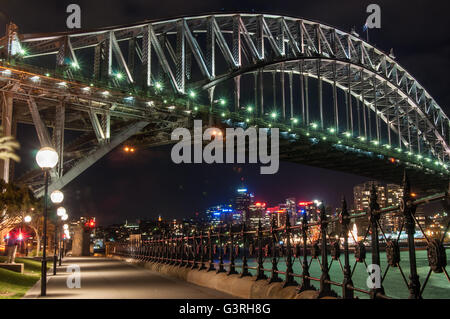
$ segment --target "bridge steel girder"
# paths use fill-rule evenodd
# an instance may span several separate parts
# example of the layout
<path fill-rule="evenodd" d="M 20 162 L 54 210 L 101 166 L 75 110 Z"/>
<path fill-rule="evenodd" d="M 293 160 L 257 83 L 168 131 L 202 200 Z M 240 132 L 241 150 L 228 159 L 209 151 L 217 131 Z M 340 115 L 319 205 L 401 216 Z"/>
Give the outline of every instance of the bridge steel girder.
<path fill-rule="evenodd" d="M 152 83 L 151 65 L 152 50 L 175 92 L 183 95 L 187 93 L 185 88 L 199 88 L 205 91 L 235 77 L 260 73 L 260 83 L 264 73 L 288 73 L 290 77 L 300 77 L 302 84 L 302 115 L 306 112 L 306 125 L 310 124 L 314 113 L 309 113 L 308 78 L 319 79 L 342 90 L 347 97 L 345 104 L 346 116 L 352 128 L 352 99 L 362 106 L 365 137 L 369 126 L 369 137 L 375 128 L 377 140 L 380 143 L 382 124 L 387 126 L 390 143 L 398 140 L 390 136 L 391 131 L 398 135 L 399 147 L 418 150 L 420 155 L 432 155 L 445 164 L 450 164 L 450 120 L 431 96 L 412 75 L 397 62 L 392 54 L 387 54 L 363 40 L 355 33 L 350 33 L 316 22 L 294 17 L 265 14 L 233 13 L 203 15 L 157 20 L 115 27 L 110 27 L 89 31 L 77 31 L 43 34 L 21 34 L 20 39 L 30 53 L 24 59 L 50 54 L 57 54 L 58 44 L 62 37 L 68 37 L 74 51 L 97 47 L 110 37 L 113 41 L 106 46 L 111 57 L 113 46 L 118 47 L 119 42 L 142 39 L 142 68 L 146 74 L 143 81 L 148 88 Z M 202 78 L 186 76 L 187 63 L 185 54 L 193 54 Z M 178 39 L 181 44 L 176 55 L 171 44 Z M 197 38 L 203 36 L 207 38 L 205 49 Z M 127 66 L 122 59 L 118 59 L 119 67 Z M 108 68 L 112 68 L 112 60 L 108 59 Z M 261 101 L 264 96 L 262 86 L 260 92 Z M 332 72 L 332 65 L 337 67 L 336 72 Z M 213 51 L 216 43 L 220 50 Z M 163 43 L 158 40 L 162 37 L 166 39 Z M 215 63 L 220 59 L 227 63 Z M 182 48 L 188 51 L 181 55 Z M 342 102 L 338 109 L 345 108 Z M 184 46 L 184 40 L 188 41 L 188 46 Z M 284 64 L 282 72 L 279 64 Z"/>
<path fill-rule="evenodd" d="M 55 190 L 61 189 L 70 182 L 91 166 L 116 147 L 124 141 L 130 137 L 134 135 L 150 123 L 144 121 L 139 121 L 128 126 L 114 136 L 109 143 L 101 145 L 96 151 L 89 155 L 84 158 L 71 169 L 66 173 L 62 176 L 51 181 L 48 187 L 48 191 L 51 192 Z M 42 188 L 36 191 L 36 196 L 39 197 L 43 196 L 44 191 Z"/>

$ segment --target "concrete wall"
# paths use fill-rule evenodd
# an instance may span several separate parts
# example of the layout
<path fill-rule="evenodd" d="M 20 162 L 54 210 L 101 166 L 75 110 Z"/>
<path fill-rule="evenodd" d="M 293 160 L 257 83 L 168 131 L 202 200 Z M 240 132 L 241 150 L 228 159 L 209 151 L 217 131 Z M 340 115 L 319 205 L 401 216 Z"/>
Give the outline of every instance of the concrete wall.
<path fill-rule="evenodd" d="M 152 262 L 143 262 L 128 258 L 123 258 L 109 255 L 108 257 L 119 259 L 132 263 L 153 271 L 201 286 L 224 292 L 236 297 L 248 299 L 318 299 L 318 291 L 305 291 L 301 293 L 297 293 L 297 287 L 289 287 L 283 288 L 281 283 L 274 283 L 268 284 L 266 280 L 255 281 L 255 277 L 246 277 L 240 278 L 240 275 L 231 275 L 229 276 L 225 273 L 216 274 L 215 271 L 208 272 L 205 270 L 200 271 L 197 269 L 192 270 L 188 268 Z"/>

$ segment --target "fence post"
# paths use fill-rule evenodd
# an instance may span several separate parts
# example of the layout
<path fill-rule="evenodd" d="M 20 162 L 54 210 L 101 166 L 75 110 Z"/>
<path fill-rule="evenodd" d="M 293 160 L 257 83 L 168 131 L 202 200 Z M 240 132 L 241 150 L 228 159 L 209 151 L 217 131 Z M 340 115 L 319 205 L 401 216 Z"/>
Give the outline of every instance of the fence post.
<path fill-rule="evenodd" d="M 193 243 L 192 247 L 193 255 L 193 261 L 191 269 L 193 269 L 197 268 L 197 240 L 196 238 L 197 230 L 196 228 L 193 234 Z"/>
<path fill-rule="evenodd" d="M 179 249 L 180 249 L 179 253 L 180 257 L 179 267 L 183 267 L 185 265 L 184 260 L 184 251 L 185 247 L 184 242 L 184 238 L 185 234 L 184 229 L 182 226 L 180 241 L 180 245 Z"/>
<path fill-rule="evenodd" d="M 342 297 L 345 299 L 354 299 L 354 293 L 353 289 L 348 288 L 348 286 L 354 286 L 351 277 L 351 271 L 349 259 L 349 247 L 348 243 L 349 223 L 350 223 L 349 214 L 347 209 L 347 205 L 345 197 L 343 197 L 342 202 L 342 207 L 340 217 L 340 222 L 342 226 L 342 230 L 344 237 L 344 272 L 343 270 L 344 277 L 342 291 Z"/>
<path fill-rule="evenodd" d="M 378 266 L 380 270 L 379 272 L 380 278 L 374 282 L 379 282 L 380 286 L 371 289 L 371 298 L 376 299 L 378 293 L 384 294 L 384 289 L 381 283 L 381 277 L 380 256 L 379 243 L 378 224 L 380 219 L 380 215 L 379 211 L 380 207 L 377 201 L 378 198 L 377 193 L 377 189 L 373 183 L 370 193 L 369 209 L 370 215 L 371 238 L 372 258 L 372 264 Z"/>
<path fill-rule="evenodd" d="M 235 268 L 235 261 L 234 242 L 234 235 L 232 229 L 232 225 L 231 223 L 229 227 L 230 241 L 230 266 L 227 275 L 237 274 L 237 272 Z"/>
<path fill-rule="evenodd" d="M 250 272 L 248 270 L 247 255 L 246 251 L 247 237 L 245 223 L 244 221 L 242 224 L 241 233 L 241 235 L 243 243 L 243 252 L 242 263 L 243 261 L 242 268 L 242 272 L 240 276 L 240 277 L 251 276 L 252 276 Z"/>
<path fill-rule="evenodd" d="M 303 246 L 303 250 L 302 273 L 302 283 L 298 290 L 299 293 L 308 290 L 314 290 L 315 288 L 310 284 L 310 280 L 309 265 L 307 258 L 308 254 L 308 247 L 307 243 L 308 235 L 308 223 L 306 209 L 305 211 L 302 215 L 302 226 L 301 230 L 302 232 Z"/>
<path fill-rule="evenodd" d="M 199 271 L 205 269 L 206 269 L 205 262 L 204 246 L 203 231 L 201 228 L 200 233 L 200 243 L 199 248 L 200 258 L 200 262 Z"/>
<path fill-rule="evenodd" d="M 276 235 L 276 231 L 275 216 L 272 216 L 271 229 L 271 233 L 272 241 L 271 245 L 272 245 L 271 253 L 272 261 L 271 276 L 268 281 L 268 283 L 279 282 L 283 281 L 279 278 L 278 273 L 277 262 L 278 264 L 277 255 L 277 249 L 276 244 L 277 240 Z"/>
<path fill-rule="evenodd" d="M 262 244 L 263 238 L 261 220 L 262 219 L 259 219 L 258 224 L 257 236 L 258 244 L 258 258 L 257 275 L 255 279 L 256 280 L 263 280 L 267 279 L 267 277 L 264 272 L 263 255 L 263 242 Z"/>
<path fill-rule="evenodd" d="M 321 240 L 322 238 L 321 245 L 321 263 L 322 273 L 320 279 L 320 284 L 319 297 L 335 295 L 331 289 L 330 278 L 329 274 L 327 254 L 328 254 L 327 247 L 327 229 L 328 223 L 324 203 L 322 202 L 320 209 L 320 218 Z"/>
<path fill-rule="evenodd" d="M 293 271 L 292 255 L 291 242 L 290 244 L 291 238 L 290 233 L 291 231 L 290 226 L 289 213 L 290 212 L 286 211 L 285 225 L 284 229 L 286 236 L 286 247 L 287 251 L 286 262 L 286 271 L 285 280 L 283 283 L 283 287 L 294 286 L 298 285 L 297 284 L 292 275 Z"/>
<path fill-rule="evenodd" d="M 408 247 L 409 253 L 410 273 L 408 287 L 410 292 L 409 297 L 411 299 L 422 299 L 420 291 L 421 287 L 417 270 L 415 247 L 414 239 L 415 229 L 415 222 L 414 217 L 416 209 L 416 206 L 412 204 L 411 192 L 410 183 L 405 170 L 403 181 L 403 197 L 400 203 L 400 210 L 405 219 L 404 220 L 407 236 L 408 234 Z"/>
<path fill-rule="evenodd" d="M 214 260 L 213 247 L 211 233 L 211 227 L 208 231 L 208 248 L 209 262 L 207 270 L 208 272 L 216 270 L 214 264 Z"/>
<path fill-rule="evenodd" d="M 222 225 L 219 225 L 218 232 L 218 244 L 219 262 L 219 266 L 216 272 L 218 273 L 225 272 L 223 260 L 223 256 L 222 237 L 221 233 L 222 227 Z"/>

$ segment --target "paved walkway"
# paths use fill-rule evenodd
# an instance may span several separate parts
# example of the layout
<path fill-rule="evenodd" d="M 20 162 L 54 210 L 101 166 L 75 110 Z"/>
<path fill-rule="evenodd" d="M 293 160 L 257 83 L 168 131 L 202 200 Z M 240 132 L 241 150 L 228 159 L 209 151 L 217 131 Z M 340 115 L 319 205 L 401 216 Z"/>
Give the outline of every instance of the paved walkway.
<path fill-rule="evenodd" d="M 201 299 L 234 298 L 227 294 L 207 288 L 202 287 L 169 277 L 160 274 L 122 261 L 98 257 L 66 257 L 62 266 L 58 268 L 57 275 L 53 277 L 51 269 L 48 276 L 47 291 L 47 296 L 44 298 L 97 299 Z M 81 272 L 81 288 L 68 288 L 66 283 L 68 277 L 71 273 L 66 272 L 68 266 L 73 264 L 80 266 Z M 23 298 L 40 298 L 40 281 Z"/>

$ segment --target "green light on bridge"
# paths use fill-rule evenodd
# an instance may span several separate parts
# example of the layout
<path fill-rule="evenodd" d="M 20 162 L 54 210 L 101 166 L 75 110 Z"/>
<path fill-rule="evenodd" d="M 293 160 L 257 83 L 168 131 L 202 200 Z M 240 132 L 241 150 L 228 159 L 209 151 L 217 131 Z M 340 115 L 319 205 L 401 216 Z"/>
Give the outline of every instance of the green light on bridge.
<path fill-rule="evenodd" d="M 226 104 L 226 100 L 222 98 L 222 99 L 219 100 L 220 105 L 225 105 Z"/>
<path fill-rule="evenodd" d="M 71 63 L 71 67 L 74 69 L 79 69 L 80 68 L 78 63 L 74 61 Z"/>
<path fill-rule="evenodd" d="M 328 129 L 330 133 L 335 133 L 335 129 L 334 128 L 330 128 Z"/>
<path fill-rule="evenodd" d="M 196 93 L 194 91 L 190 91 L 189 93 L 189 97 L 194 98 L 196 97 Z"/>
<path fill-rule="evenodd" d="M 318 126 L 317 123 L 311 123 L 311 125 L 313 129 L 317 129 Z"/>
<path fill-rule="evenodd" d="M 162 90 L 163 87 L 161 83 L 160 82 L 156 82 L 155 84 L 155 88 L 158 90 Z"/>
<path fill-rule="evenodd" d="M 247 107 L 247 112 L 251 113 L 252 111 L 253 113 L 253 108 L 250 106 Z"/>
<path fill-rule="evenodd" d="M 347 132 L 344 133 L 344 135 L 348 138 L 352 136 L 352 134 L 351 133 L 347 131 Z"/>
<path fill-rule="evenodd" d="M 119 80 L 121 80 L 123 78 L 123 74 L 119 72 L 118 71 L 115 75 L 115 77 Z"/>
<path fill-rule="evenodd" d="M 277 113 L 276 112 L 272 112 L 270 116 L 271 116 L 272 119 L 276 119 L 277 117 Z"/>

